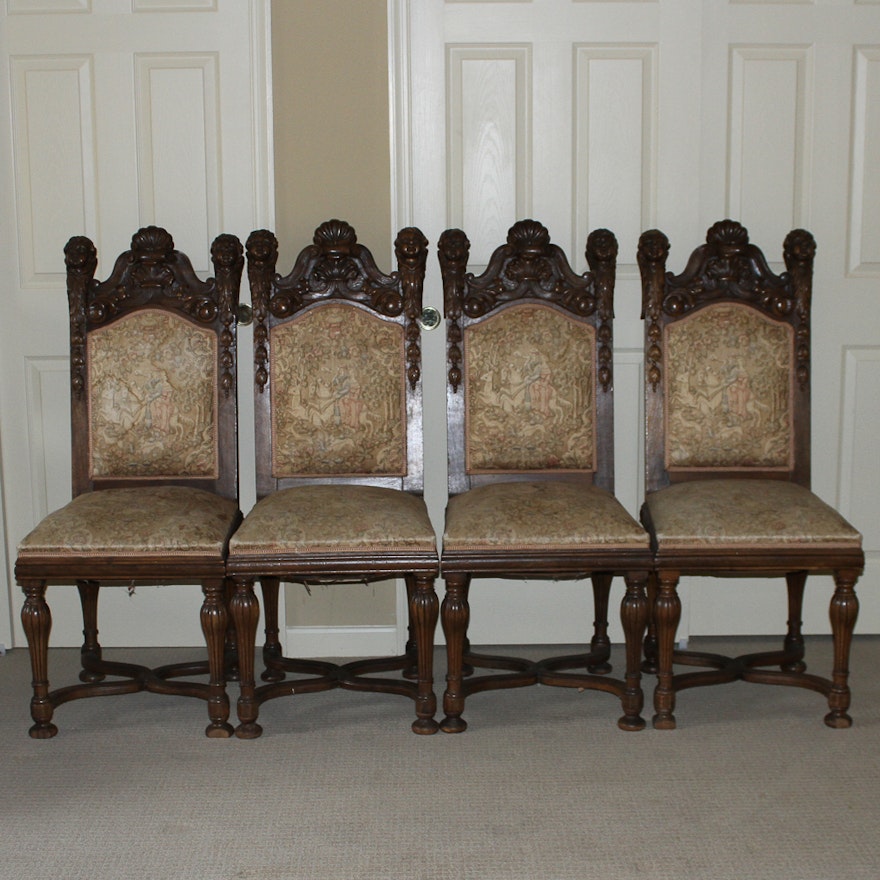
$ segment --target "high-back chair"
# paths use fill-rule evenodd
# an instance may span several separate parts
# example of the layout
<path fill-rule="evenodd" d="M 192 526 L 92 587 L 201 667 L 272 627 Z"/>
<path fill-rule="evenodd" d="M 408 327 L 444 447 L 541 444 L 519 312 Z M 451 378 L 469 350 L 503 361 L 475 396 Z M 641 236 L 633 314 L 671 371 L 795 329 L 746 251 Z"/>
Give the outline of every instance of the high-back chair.
<path fill-rule="evenodd" d="M 236 320 L 243 259 L 241 243 L 231 234 L 218 237 L 211 248 L 215 277 L 201 282 L 166 230 L 152 226 L 139 230 L 104 282 L 94 279 L 98 259 L 93 243 L 83 236 L 72 237 L 65 249 L 70 319 L 73 501 L 43 519 L 19 545 L 15 573 L 26 595 L 21 617 L 29 645 L 33 676 L 31 737 L 48 738 L 58 731 L 52 720 L 54 708 L 72 699 L 145 690 L 196 697 L 208 701 L 208 737 L 226 737 L 232 733 L 225 685 L 224 650 L 227 628 L 225 561 L 228 538 L 240 520 L 236 444 Z M 133 664 L 104 661 L 98 637 L 97 612 L 99 585 L 107 583 L 201 583 L 204 597 L 200 618 L 208 649 L 207 663 L 175 665 L 153 670 Z M 84 618 L 81 683 L 50 692 L 47 667 L 51 614 L 44 595 L 48 583 L 77 584 Z M 209 682 L 174 680 L 208 672 Z"/>
<path fill-rule="evenodd" d="M 643 728 L 640 659 L 647 609 L 645 586 L 651 563 L 648 535 L 613 496 L 613 406 L 612 323 L 617 241 L 607 229 L 592 232 L 586 246 L 590 271 L 578 276 L 540 222 L 526 220 L 515 223 L 481 275 L 466 272 L 470 245 L 462 230 L 446 230 L 439 242 L 447 324 L 448 502 L 441 560 L 446 591 L 440 614 L 447 642 L 448 669 L 442 730 L 460 733 L 467 725 L 462 716 L 467 695 L 486 690 L 544 684 L 606 691 L 620 697 L 624 713 L 617 724 L 628 731 Z M 475 653 L 468 642 L 469 592 L 472 577 L 577 579 L 592 578 L 596 617 L 589 651 L 537 661 Z M 626 640 L 626 670 L 623 679 L 610 678 L 607 614 L 612 577 L 622 572 L 627 584 L 620 611 Z M 504 671 L 473 675 L 473 667 Z"/>
<path fill-rule="evenodd" d="M 794 229 L 786 238 L 783 250 L 787 272 L 774 274 L 742 225 L 727 219 L 709 228 L 705 244 L 695 248 L 680 276 L 665 270 L 670 246 L 665 234 L 654 229 L 641 235 L 638 252 L 643 288 L 643 315 L 645 327 L 646 492 L 641 518 L 653 537 L 656 572 L 648 589 L 654 611 L 646 642 L 647 668 L 657 670 L 654 727 L 675 728 L 675 693 L 687 688 L 737 680 L 802 687 L 827 695 L 830 710 L 824 721 L 831 727 L 849 727 L 848 656 L 858 605 L 853 586 L 864 566 L 860 534 L 835 511 L 810 491 L 810 315 L 815 241 L 809 232 Z M 674 650 L 681 608 L 676 586 L 681 575 L 784 577 L 787 584 L 788 625 L 781 650 L 732 658 L 707 653 Z M 835 651 L 830 679 L 805 672 L 801 615 L 805 583 L 808 572 L 832 573 L 836 584 L 829 611 Z M 673 674 L 673 664 L 702 667 L 703 671 Z"/>
<path fill-rule="evenodd" d="M 436 731 L 432 651 L 439 607 L 433 584 L 439 569 L 435 535 L 422 497 L 423 471 L 420 317 L 428 242 L 415 227 L 401 230 L 395 244 L 399 269 L 389 276 L 381 272 L 349 223 L 333 220 L 321 224 L 287 276 L 276 275 L 277 240 L 270 231 L 253 232 L 246 247 L 254 316 L 257 503 L 231 542 L 228 569 L 236 584 L 232 605 L 240 646 L 241 692 L 237 735 L 249 739 L 262 733 L 257 720 L 259 704 L 276 697 L 337 687 L 405 695 L 415 701 L 414 733 L 429 734 Z M 281 580 L 304 584 L 362 582 L 401 577 L 406 582 L 411 637 L 404 655 L 343 664 L 282 657 L 278 635 L 278 591 Z M 264 599 L 266 631 L 264 685 L 256 686 L 252 664 L 259 607 L 252 586 L 259 578 Z M 370 672 L 402 670 L 401 677 L 381 677 Z"/>

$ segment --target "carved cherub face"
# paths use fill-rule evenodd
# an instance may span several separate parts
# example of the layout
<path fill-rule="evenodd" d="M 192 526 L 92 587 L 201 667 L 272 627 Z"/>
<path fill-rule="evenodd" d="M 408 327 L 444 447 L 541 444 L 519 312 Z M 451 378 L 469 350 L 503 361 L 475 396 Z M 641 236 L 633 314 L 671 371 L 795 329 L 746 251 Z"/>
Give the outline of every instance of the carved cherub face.
<path fill-rule="evenodd" d="M 414 267 L 419 263 L 427 245 L 427 241 L 421 233 L 415 228 L 406 228 L 401 231 L 395 242 L 395 251 L 398 261 L 410 267 Z"/>
<path fill-rule="evenodd" d="M 466 262 L 469 251 L 469 242 L 464 232 L 459 229 L 446 230 L 440 237 L 439 246 L 440 251 L 446 260 L 452 263 L 462 263 Z"/>
<path fill-rule="evenodd" d="M 266 230 L 260 230 L 260 231 L 252 233 L 247 242 L 247 249 L 249 257 L 252 261 L 263 263 L 273 261 L 273 258 L 277 258 L 277 242 L 274 235 Z"/>
<path fill-rule="evenodd" d="M 64 251 L 66 265 L 69 271 L 79 272 L 87 271 L 90 265 L 94 264 L 96 257 L 96 252 L 93 244 L 86 236 L 75 236 L 66 244 Z"/>

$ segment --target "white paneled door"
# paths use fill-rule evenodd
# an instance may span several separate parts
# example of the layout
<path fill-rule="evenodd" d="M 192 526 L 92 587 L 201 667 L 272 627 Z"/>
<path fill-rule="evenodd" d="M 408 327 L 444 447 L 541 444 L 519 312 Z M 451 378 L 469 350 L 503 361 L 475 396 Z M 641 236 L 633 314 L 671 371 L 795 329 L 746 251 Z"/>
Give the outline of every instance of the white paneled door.
<path fill-rule="evenodd" d="M 17 542 L 42 516 L 70 499 L 69 350 L 63 247 L 70 235 L 85 234 L 95 241 L 99 255 L 98 277 L 104 278 L 139 226 L 154 224 L 166 227 L 203 277 L 210 271 L 210 242 L 222 231 L 245 237 L 252 228 L 272 223 L 268 102 L 268 0 L 7 0 L 0 12 L 3 38 L 0 65 L 0 112 L 7 123 L 0 136 L 0 261 L 3 267 L 2 372 L 0 382 L 0 445 L 4 535 L 0 600 L 0 644 L 25 645 L 18 617 L 21 596 L 11 576 Z M 156 586 L 102 591 L 100 627 L 104 644 L 200 644 L 198 586 L 169 590 Z M 52 645 L 80 645 L 81 626 L 75 589 L 49 586 L 48 598 L 54 614 Z M 242 474 L 243 504 L 254 481 L 247 471 Z M 249 364 L 248 338 L 241 338 L 240 358 Z M 243 462 L 252 461 L 251 446 L 245 446 Z M 246 410 L 241 423 L 252 423 Z"/>
<path fill-rule="evenodd" d="M 478 269 L 517 218 L 539 219 L 583 271 L 585 238 L 593 227 L 612 228 L 620 243 L 615 326 L 616 472 L 618 496 L 635 515 L 643 486 L 640 291 L 635 255 L 639 232 L 657 226 L 672 240 L 669 268 L 679 271 L 712 222 L 728 216 L 742 221 L 779 272 L 783 237 L 795 226 L 810 228 L 818 240 L 813 319 L 813 488 L 864 531 L 868 563 L 861 585 L 860 632 L 880 632 L 880 383 L 880 6 L 877 0 L 606 2 L 600 0 L 389 0 L 395 91 L 393 95 L 397 222 L 419 224 L 433 243 L 449 225 L 464 228 L 472 244 L 471 256 Z M 484 582 L 471 593 L 473 641 L 480 643 L 581 641 L 589 630 L 590 590 L 577 584 Z M 760 583 L 707 580 L 683 583 L 683 634 L 776 632 L 785 621 L 785 592 Z M 427 437 L 440 437 L 444 429 L 444 350 L 438 332 L 426 340 Z M 443 448 L 437 442 L 428 449 L 428 499 L 436 522 L 441 523 L 445 496 Z M 831 580 L 816 577 L 808 594 L 804 627 L 826 633 Z M 432 305 L 443 308 L 438 271 L 432 259 L 427 296 Z"/>

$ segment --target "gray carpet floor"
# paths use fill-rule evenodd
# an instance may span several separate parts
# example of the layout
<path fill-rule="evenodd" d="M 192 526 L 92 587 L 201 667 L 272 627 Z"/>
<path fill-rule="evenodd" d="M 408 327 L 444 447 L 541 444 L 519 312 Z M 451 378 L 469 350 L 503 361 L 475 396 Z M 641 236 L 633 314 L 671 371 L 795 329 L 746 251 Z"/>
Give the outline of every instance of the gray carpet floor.
<path fill-rule="evenodd" d="M 259 880 L 346 878 L 369 880 L 556 880 L 606 878 L 665 880 L 876 880 L 880 875 L 880 642 L 878 637 L 857 637 L 853 650 L 853 729 L 835 732 L 824 726 L 825 698 L 810 691 L 738 683 L 684 692 L 677 701 L 678 730 L 623 733 L 615 727 L 620 705 L 609 694 L 543 687 L 479 694 L 469 699 L 465 715 L 471 726 L 465 734 L 418 737 L 409 732 L 413 703 L 402 697 L 336 691 L 275 700 L 261 707 L 264 736 L 256 741 L 207 740 L 205 705 L 199 700 L 144 694 L 76 701 L 57 708 L 58 737 L 44 742 L 28 738 L 30 675 L 26 650 L 18 649 L 0 658 L 0 759 L 2 763 L 0 878 Z M 54 686 L 75 680 L 77 651 L 52 649 L 49 666 Z M 830 666 L 830 641 L 813 637 L 807 641 L 809 668 L 824 674 Z M 692 646 L 746 651 L 769 645 L 764 639 L 726 641 L 692 640 Z M 181 651 L 136 651 L 137 658 L 154 664 L 180 658 Z"/>

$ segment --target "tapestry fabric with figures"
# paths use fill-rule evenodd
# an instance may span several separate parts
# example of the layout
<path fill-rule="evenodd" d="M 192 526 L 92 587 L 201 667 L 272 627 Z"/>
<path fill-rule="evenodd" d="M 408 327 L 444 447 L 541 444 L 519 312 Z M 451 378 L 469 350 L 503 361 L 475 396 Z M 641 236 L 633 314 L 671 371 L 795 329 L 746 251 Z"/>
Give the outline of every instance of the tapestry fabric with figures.
<path fill-rule="evenodd" d="M 466 462 L 468 473 L 504 471 L 517 472 L 552 470 L 591 472 L 594 468 L 594 432 L 595 380 L 591 367 L 596 333 L 591 325 L 577 321 L 548 306 L 526 304 L 508 307 L 482 323 L 468 327 L 465 334 L 466 430 Z"/>
<path fill-rule="evenodd" d="M 162 479 L 175 477 L 216 479 L 218 468 L 216 409 L 216 338 L 212 331 L 198 327 L 188 320 L 149 309 L 132 313 L 111 324 L 91 331 L 88 336 L 90 451 L 91 477 L 107 479 L 133 477 Z"/>
<path fill-rule="evenodd" d="M 666 370 L 667 468 L 790 468 L 793 454 L 792 387 L 794 340 L 792 327 L 767 318 L 748 306 L 721 304 L 705 308 L 665 329 Z"/>
<path fill-rule="evenodd" d="M 407 465 L 404 388 L 400 368 L 403 355 L 404 337 L 402 326 L 373 317 L 355 305 L 329 305 L 272 328 L 270 345 L 272 406 L 273 474 L 276 478 L 317 475 L 405 475 Z"/>

